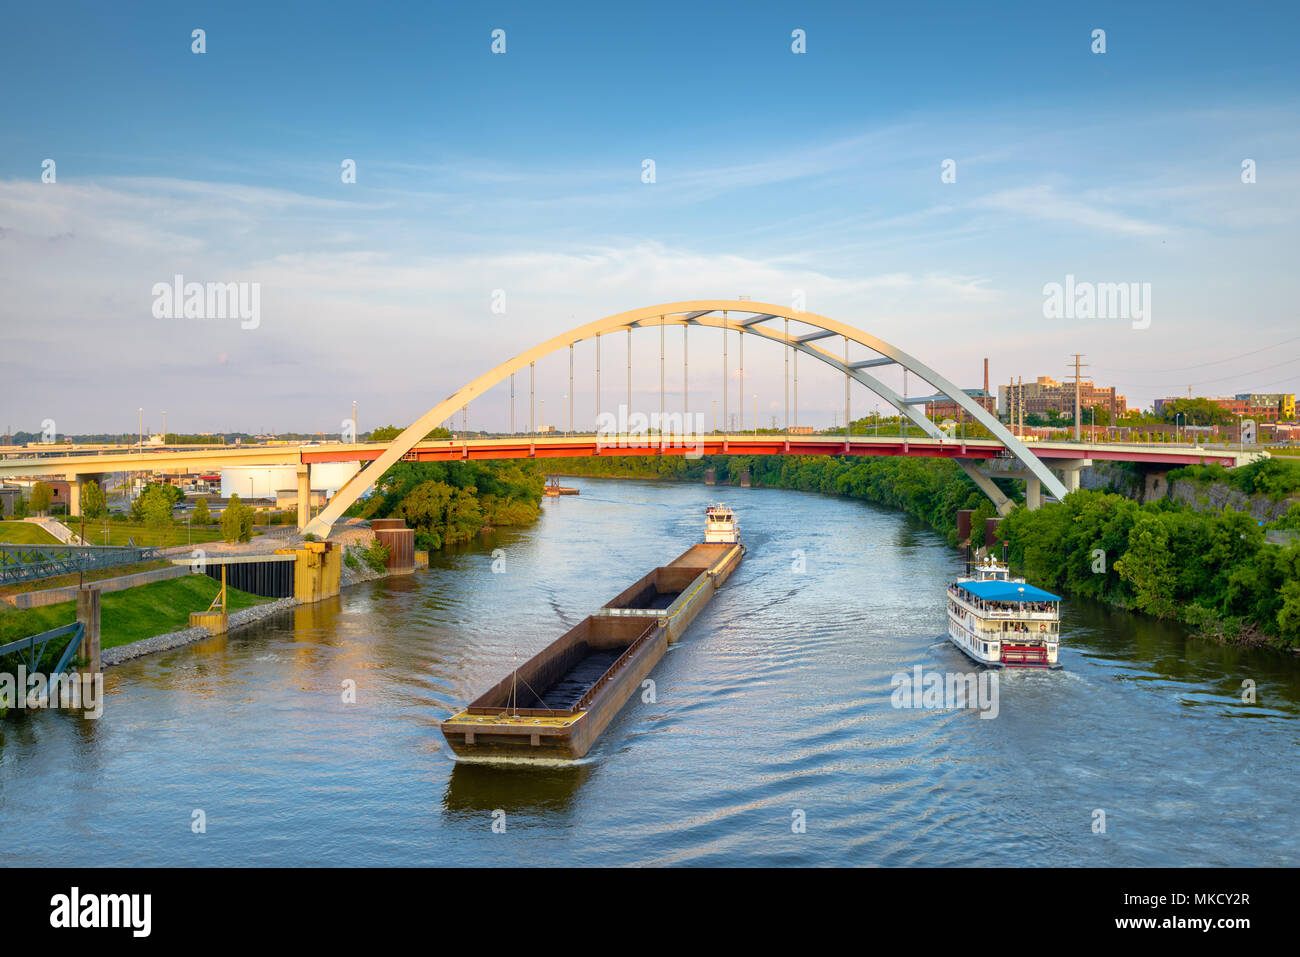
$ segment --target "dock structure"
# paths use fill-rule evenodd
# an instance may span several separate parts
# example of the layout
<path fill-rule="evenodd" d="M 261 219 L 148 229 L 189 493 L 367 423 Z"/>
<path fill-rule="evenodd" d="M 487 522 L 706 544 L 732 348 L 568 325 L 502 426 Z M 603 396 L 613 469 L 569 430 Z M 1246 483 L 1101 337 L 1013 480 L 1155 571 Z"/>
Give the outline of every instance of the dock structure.
<path fill-rule="evenodd" d="M 664 655 L 670 643 L 677 641 L 740 563 L 745 547 L 735 541 L 697 543 L 669 564 L 654 569 L 504 678 L 464 709 L 443 722 L 441 731 L 453 752 L 461 760 L 570 761 L 585 756 L 608 725 Z"/>

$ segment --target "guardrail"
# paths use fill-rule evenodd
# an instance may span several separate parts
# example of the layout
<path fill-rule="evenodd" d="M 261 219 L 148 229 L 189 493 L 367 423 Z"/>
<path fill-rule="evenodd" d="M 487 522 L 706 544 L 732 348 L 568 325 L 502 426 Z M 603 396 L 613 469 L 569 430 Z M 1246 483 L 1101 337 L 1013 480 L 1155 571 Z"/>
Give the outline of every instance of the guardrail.
<path fill-rule="evenodd" d="M 36 672 L 46 649 L 51 642 L 65 635 L 71 635 L 72 637 L 56 664 L 46 677 L 54 678 L 65 670 L 80 646 L 85 632 L 85 625 L 81 621 L 31 636 L 0 646 L 0 656 L 16 653 L 28 672 Z"/>
<path fill-rule="evenodd" d="M 12 584 L 39 579 L 147 561 L 160 557 L 159 548 L 129 546 L 44 545 L 26 545 L 0 544 L 0 585 Z"/>

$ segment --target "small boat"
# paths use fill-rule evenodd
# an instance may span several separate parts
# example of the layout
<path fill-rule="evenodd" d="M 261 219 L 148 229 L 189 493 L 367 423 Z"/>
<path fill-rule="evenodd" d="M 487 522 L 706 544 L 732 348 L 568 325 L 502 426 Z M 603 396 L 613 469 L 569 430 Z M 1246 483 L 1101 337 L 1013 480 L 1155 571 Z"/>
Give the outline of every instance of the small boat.
<path fill-rule="evenodd" d="M 442 723 L 441 732 L 458 759 L 473 761 L 572 761 L 583 757 L 660 660 L 738 566 L 745 551 L 733 513 L 726 505 L 710 505 L 706 510 L 706 540 L 689 548 L 668 565 L 657 567 L 505 677 L 465 708 Z"/>
<path fill-rule="evenodd" d="M 1012 576 L 1006 563 L 989 555 L 968 564 L 966 573 L 948 586 L 948 639 L 973 661 L 991 668 L 1026 668 L 1059 669 L 1058 655 L 1060 640 L 1060 597 L 1027 583 L 1024 578 Z"/>
<path fill-rule="evenodd" d="M 557 477 L 551 477 L 549 481 L 544 487 L 544 492 L 545 496 L 577 495 L 581 492 L 578 488 L 566 487 L 559 485 Z"/>

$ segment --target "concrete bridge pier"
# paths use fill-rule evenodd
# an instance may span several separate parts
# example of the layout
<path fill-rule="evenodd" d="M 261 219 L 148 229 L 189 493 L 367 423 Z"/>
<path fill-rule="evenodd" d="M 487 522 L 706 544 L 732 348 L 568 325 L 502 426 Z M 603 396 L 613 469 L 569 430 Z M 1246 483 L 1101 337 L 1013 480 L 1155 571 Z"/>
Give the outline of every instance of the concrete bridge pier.
<path fill-rule="evenodd" d="M 311 487 L 310 480 L 310 463 L 300 463 L 297 468 L 297 524 L 300 532 L 305 528 L 310 520 Z"/>
<path fill-rule="evenodd" d="M 1041 481 L 1036 477 L 1029 475 L 1025 477 L 1026 487 L 1026 506 L 1028 510 L 1036 510 L 1041 507 L 1042 499 Z"/>
<path fill-rule="evenodd" d="M 1083 468 L 1092 467 L 1093 461 L 1089 458 L 1063 460 L 1052 463 L 1052 467 L 1060 472 L 1067 493 L 1076 491 L 1080 489 L 1080 476 Z"/>

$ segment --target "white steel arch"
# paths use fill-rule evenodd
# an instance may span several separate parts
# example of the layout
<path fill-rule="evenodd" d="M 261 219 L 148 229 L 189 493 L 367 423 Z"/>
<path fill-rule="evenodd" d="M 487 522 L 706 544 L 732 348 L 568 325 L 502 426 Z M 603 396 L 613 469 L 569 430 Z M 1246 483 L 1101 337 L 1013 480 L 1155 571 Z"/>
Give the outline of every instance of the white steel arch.
<path fill-rule="evenodd" d="M 378 458 L 356 474 L 303 530 L 325 538 L 336 520 L 392 466 L 451 415 L 494 386 L 543 357 L 584 340 L 619 330 L 666 325 L 694 325 L 733 330 L 773 341 L 813 357 L 856 380 L 890 404 L 932 438 L 944 441 L 949 438 L 916 407 L 941 396 L 951 399 L 1003 443 L 1010 453 L 1053 495 L 1063 499 L 1068 490 L 1052 471 L 994 417 L 962 390 L 916 358 L 869 333 L 821 315 L 772 304 L 741 300 L 696 300 L 650 306 L 608 316 L 553 337 L 477 377 L 433 407 L 396 437 Z M 866 370 L 895 364 L 933 387 L 934 394 L 918 397 L 903 397 Z M 832 336 L 843 337 L 875 352 L 878 358 L 847 363 L 815 342 Z M 814 327 L 817 332 L 789 336 L 764 324 L 773 319 L 786 319 Z"/>

